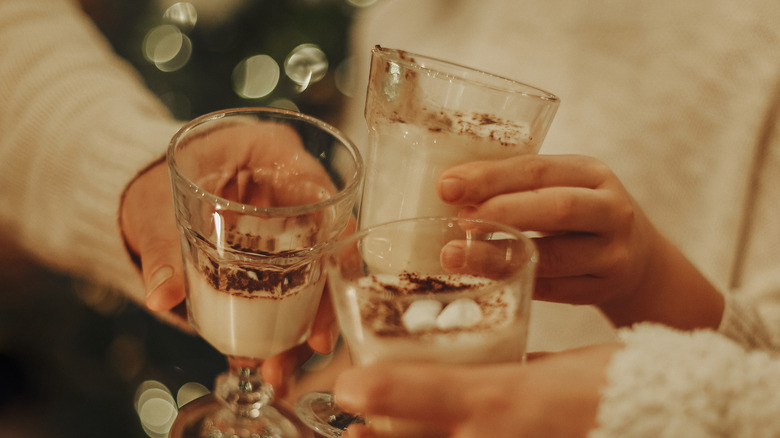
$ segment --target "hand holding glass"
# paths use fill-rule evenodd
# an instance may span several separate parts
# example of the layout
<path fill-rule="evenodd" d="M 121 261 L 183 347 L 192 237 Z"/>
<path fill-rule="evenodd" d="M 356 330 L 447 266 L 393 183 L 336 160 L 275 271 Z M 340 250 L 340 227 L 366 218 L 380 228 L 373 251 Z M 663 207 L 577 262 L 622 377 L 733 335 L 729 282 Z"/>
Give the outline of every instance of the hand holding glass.
<path fill-rule="evenodd" d="M 177 223 L 180 231 L 186 278 L 187 305 L 190 323 L 204 339 L 229 358 L 230 371 L 218 377 L 215 395 L 218 401 L 185 424 L 175 424 L 173 433 L 189 436 L 216 436 L 221 433 L 249 436 L 295 437 L 308 435 L 309 431 L 299 426 L 294 416 L 273 401 L 273 388 L 262 380 L 259 369 L 263 361 L 305 342 L 309 335 L 326 278 L 320 265 L 323 253 L 342 235 L 350 222 L 362 174 L 362 161 L 355 147 L 339 132 L 318 120 L 293 112 L 269 109 L 236 109 L 209 114 L 187 124 L 172 140 L 167 157 L 171 175 Z"/>
<path fill-rule="evenodd" d="M 428 362 L 458 364 L 496 363 L 522 361 L 524 357 L 537 253 L 531 240 L 518 231 L 498 223 L 441 218 L 418 218 L 386 223 L 357 232 L 337 244 L 327 258 L 326 268 L 339 326 L 355 365 L 395 362 Z M 331 396 L 325 393 L 314 393 L 303 396 L 296 405 L 296 411 L 307 424 L 325 436 L 340 436 L 341 430 L 333 420 L 338 420 L 339 411 Z M 410 424 L 387 418 L 368 418 L 369 423 L 380 436 L 437 436 L 443 433 L 418 424 Z M 410 240 L 414 240 L 415 252 L 409 253 Z"/>
<path fill-rule="evenodd" d="M 552 122 L 560 101 L 555 95 L 526 84 L 477 70 L 421 55 L 377 46 L 372 52 L 371 65 L 365 110 L 369 139 L 366 157 L 366 178 L 359 216 L 359 228 L 403 218 L 457 216 L 458 207 L 448 205 L 439 199 L 436 190 L 436 180 L 442 172 L 456 165 L 474 161 L 502 159 L 520 154 L 534 154 L 538 152 Z"/>

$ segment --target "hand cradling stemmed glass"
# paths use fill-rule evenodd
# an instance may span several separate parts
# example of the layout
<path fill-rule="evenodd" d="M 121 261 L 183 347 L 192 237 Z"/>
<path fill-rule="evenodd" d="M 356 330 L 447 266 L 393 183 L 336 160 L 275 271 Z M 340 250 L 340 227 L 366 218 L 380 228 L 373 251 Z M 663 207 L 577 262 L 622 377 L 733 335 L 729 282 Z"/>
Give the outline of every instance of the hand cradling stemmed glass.
<path fill-rule="evenodd" d="M 340 132 L 315 119 L 289 111 L 266 109 L 235 109 L 209 114 L 186 124 L 172 140 L 168 154 L 177 223 L 180 231 L 185 272 L 189 322 L 204 339 L 228 357 L 229 371 L 218 377 L 213 397 L 194 405 L 190 415 L 182 416 L 172 430 L 172 435 L 207 437 L 220 435 L 297 437 L 311 435 L 283 405 L 274 400 L 274 388 L 262 379 L 262 362 L 303 344 L 309 335 L 321 300 L 325 278 L 320 262 L 330 247 L 354 222 L 352 213 L 362 176 L 362 161 L 356 149 Z"/>

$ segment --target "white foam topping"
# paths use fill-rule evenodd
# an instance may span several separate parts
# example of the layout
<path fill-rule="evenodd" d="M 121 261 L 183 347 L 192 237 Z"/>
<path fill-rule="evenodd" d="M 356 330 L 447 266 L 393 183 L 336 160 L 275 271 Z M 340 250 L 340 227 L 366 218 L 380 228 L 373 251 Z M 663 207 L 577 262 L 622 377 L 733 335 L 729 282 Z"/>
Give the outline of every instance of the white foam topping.
<path fill-rule="evenodd" d="M 473 326 L 477 324 L 482 320 L 483 314 L 480 305 L 471 299 L 465 298 L 459 298 L 446 306 L 441 312 L 436 319 L 436 326 L 441 329 L 465 328 Z"/>
<path fill-rule="evenodd" d="M 434 328 L 437 324 L 437 317 L 443 308 L 443 304 L 439 300 L 425 299 L 413 301 L 402 316 L 402 321 L 406 329 L 410 332 L 415 332 L 428 330 Z"/>

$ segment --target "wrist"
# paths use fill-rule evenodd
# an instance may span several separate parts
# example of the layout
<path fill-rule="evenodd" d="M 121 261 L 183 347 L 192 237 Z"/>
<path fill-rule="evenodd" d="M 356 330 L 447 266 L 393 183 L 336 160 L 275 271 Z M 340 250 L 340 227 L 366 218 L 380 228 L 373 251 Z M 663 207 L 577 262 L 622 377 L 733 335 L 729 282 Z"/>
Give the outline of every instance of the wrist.
<path fill-rule="evenodd" d="M 685 256 L 670 242 L 661 235 L 656 246 L 650 250 L 651 255 L 635 292 L 630 294 L 629 300 L 618 304 L 608 303 L 601 308 L 617 327 L 629 326 L 639 322 L 655 322 L 685 330 L 700 328 L 717 329 L 721 321 L 725 305 L 723 296 Z"/>

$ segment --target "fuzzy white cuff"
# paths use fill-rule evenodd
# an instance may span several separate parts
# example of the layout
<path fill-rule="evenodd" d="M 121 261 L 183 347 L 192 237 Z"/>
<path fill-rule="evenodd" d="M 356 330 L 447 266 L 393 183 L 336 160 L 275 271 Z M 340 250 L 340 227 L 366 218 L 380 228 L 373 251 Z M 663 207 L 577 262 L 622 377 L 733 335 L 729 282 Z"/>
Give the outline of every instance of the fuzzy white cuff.
<path fill-rule="evenodd" d="M 763 351 L 749 352 L 731 340 L 713 331 L 680 332 L 659 325 L 642 324 L 619 331 L 626 348 L 616 354 L 608 369 L 608 384 L 604 391 L 598 417 L 599 427 L 590 433 L 589 438 L 634 438 L 775 437 L 780 436 L 780 371 L 780 360 Z"/>

